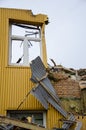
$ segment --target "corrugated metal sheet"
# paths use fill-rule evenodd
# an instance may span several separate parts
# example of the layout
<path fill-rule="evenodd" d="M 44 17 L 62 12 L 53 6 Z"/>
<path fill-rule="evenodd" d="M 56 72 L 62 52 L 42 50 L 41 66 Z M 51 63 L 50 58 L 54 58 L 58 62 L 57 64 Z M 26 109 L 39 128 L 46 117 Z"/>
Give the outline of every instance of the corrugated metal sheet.
<path fill-rule="evenodd" d="M 69 130 L 70 126 L 75 122 L 69 122 L 71 121 L 75 121 L 75 116 L 72 114 L 70 114 L 67 122 L 64 122 L 63 126 L 62 124 L 62 128 L 63 128 L 67 130 Z"/>
<path fill-rule="evenodd" d="M 11 68 L 10 67 L 10 71 L 9 68 L 5 69 L 7 70 L 3 70 L 2 68 L 1 73 L 1 78 L 0 85 L 1 83 L 0 91 L 1 89 L 0 93 L 0 97 L 1 97 L 0 99 L 2 99 L 0 102 L 0 106 L 3 106 L 0 109 L 0 113 L 4 114 L 5 110 L 8 109 L 16 109 L 21 101 L 27 93 L 31 88 L 33 84 L 30 81 L 29 83 L 29 79 L 31 75 L 31 73 L 29 69 L 22 69 L 24 68 L 18 69 L 20 70 L 13 68 L 15 69 Z M 34 108 L 36 108 L 36 105 L 40 107 L 40 106 L 38 102 L 33 99 L 35 98 L 31 98 L 31 95 L 25 102 L 20 109 L 22 108 L 25 109 L 29 108 L 29 107 L 33 109 Z M 31 104 L 30 107 L 28 103 L 30 102 L 34 102 L 34 104 Z"/>
<path fill-rule="evenodd" d="M 8 63 L 8 58 L 9 34 L 9 19 L 10 19 L 19 23 L 23 22 L 24 23 L 31 23 L 31 20 L 34 24 L 38 25 L 43 23 L 42 28 L 43 35 L 42 36 L 42 42 L 43 40 L 42 49 L 43 54 L 42 56 L 44 65 L 47 65 L 46 48 L 45 42 L 44 31 L 45 26 L 44 22 L 46 19 L 47 18 L 46 15 L 36 15 L 36 16 L 32 18 L 32 16 L 31 12 L 27 10 L 9 9 L 1 9 L 0 7 L 0 114 L 6 115 L 6 110 L 16 110 L 18 106 L 28 92 L 28 91 L 32 89 L 33 83 L 29 81 L 29 80 L 31 76 L 31 71 L 29 67 L 25 67 L 9 66 Z M 57 111 L 49 104 L 49 108 L 50 108 L 47 112 L 47 127 L 50 128 L 52 128 L 56 123 L 56 126 L 61 127 L 61 123 L 59 123 L 59 119 L 63 116 Z M 29 95 L 29 96 L 25 101 L 20 108 L 22 110 L 45 110 L 39 102 L 31 95 Z M 47 85 L 50 89 L 50 93 L 52 89 L 53 88 Z M 53 93 L 55 93 L 54 90 Z M 44 82 L 45 84 L 45 81 Z"/>
<path fill-rule="evenodd" d="M 40 57 L 39 56 L 34 60 L 32 61 L 31 65 L 32 75 L 32 79 L 31 77 L 32 81 L 39 83 L 38 84 L 38 86 L 32 90 L 32 94 L 36 96 L 36 97 L 42 104 L 47 110 L 48 108 L 48 103 L 52 104 L 53 107 L 58 111 L 65 117 L 67 117 L 67 113 L 62 107 L 59 99 L 52 85 L 47 77 L 46 73 L 45 68 Z"/>
<path fill-rule="evenodd" d="M 75 116 L 73 114 L 69 114 L 62 108 L 59 98 L 56 94 L 54 89 L 52 85 L 47 77 L 46 71 L 42 61 L 40 57 L 38 57 L 34 60 L 33 60 L 31 64 L 32 76 L 31 80 L 36 83 L 37 83 L 36 87 L 32 89 L 31 93 L 39 100 L 46 110 L 47 108 L 48 110 L 48 103 L 49 103 L 58 111 L 65 117 L 66 117 L 67 121 L 65 122 L 63 122 L 62 128 L 68 130 L 69 130 L 69 129 L 75 122 Z M 79 126 L 78 127 L 79 129 Z"/>
<path fill-rule="evenodd" d="M 9 20 L 20 23 L 22 23 L 22 22 L 27 24 L 28 23 L 36 25 L 40 25 L 44 24 L 47 19 L 47 16 L 45 15 L 35 15 L 35 18 L 34 16 L 30 10 L 13 9 L 0 8 L 0 100 L 0 113 L 5 115 L 7 109 L 13 109 L 15 110 L 18 106 L 19 104 L 30 89 L 32 88 L 33 84 L 33 83 L 29 81 L 29 80 L 31 76 L 31 71 L 29 67 L 25 67 L 9 66 L 8 64 L 9 42 Z M 21 107 L 20 109 L 43 109 L 42 105 L 36 100 L 34 98 L 31 94 L 29 97 L 24 103 Z M 46 60 L 48 58 L 44 57 L 43 56 L 43 61 L 45 64 L 47 63 Z M 45 52 L 44 49 L 46 50 L 45 46 L 43 48 L 43 52 Z M 45 43 L 43 44 L 45 45 Z M 31 105 L 30 103 L 31 101 Z"/>
<path fill-rule="evenodd" d="M 67 114 L 62 107 L 58 105 L 52 97 L 53 96 L 49 95 L 49 94 L 40 84 L 39 86 L 32 90 L 32 94 L 38 99 L 45 108 L 46 109 L 48 109 L 48 103 L 52 104 L 53 107 L 58 111 L 65 117 L 67 116 Z"/>
<path fill-rule="evenodd" d="M 47 95 L 44 95 L 43 97 L 44 91 L 41 86 L 40 84 L 39 86 L 38 86 L 34 89 L 32 89 L 31 93 L 39 100 L 46 110 L 47 108 L 48 110 L 48 105 L 47 101 L 44 97 L 44 96 L 47 97 Z"/>
<path fill-rule="evenodd" d="M 61 123 L 60 119 L 63 118 L 62 114 L 61 114 L 57 111 L 56 111 L 52 105 L 49 105 L 49 110 L 47 112 L 47 127 L 50 128 L 56 127 L 57 128 L 61 128 L 62 126 L 62 121 Z"/>
<path fill-rule="evenodd" d="M 45 67 L 43 63 L 42 62 L 41 58 L 39 56 L 34 60 L 33 59 L 32 64 L 30 64 L 32 72 L 32 79 L 31 77 L 32 81 L 39 83 L 37 82 L 42 81 L 43 85 L 44 83 L 46 87 L 47 90 L 48 88 L 48 90 L 55 98 L 59 103 L 60 101 L 52 85 L 50 81 L 47 77 Z M 45 77 L 46 75 L 46 79 Z M 43 79 L 43 77 L 44 77 L 44 78 Z"/>

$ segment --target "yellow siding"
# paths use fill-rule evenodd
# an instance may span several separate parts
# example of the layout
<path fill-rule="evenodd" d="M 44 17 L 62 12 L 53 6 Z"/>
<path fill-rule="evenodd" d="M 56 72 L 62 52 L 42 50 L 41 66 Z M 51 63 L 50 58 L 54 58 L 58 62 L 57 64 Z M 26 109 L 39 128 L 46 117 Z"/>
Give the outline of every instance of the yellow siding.
<path fill-rule="evenodd" d="M 40 15 L 42 14 L 38 15 L 32 15 L 31 11 L 26 10 L 22 10 L 8 9 L 2 9 L 4 8 L 0 9 L 1 18 L 0 21 L 1 21 L 0 24 L 0 28 L 1 40 L 0 38 L 2 45 L 2 49 L 1 47 L 2 52 L 3 56 L 2 54 L 3 58 L 2 56 L 2 62 L 6 62 L 4 63 L 6 64 L 2 63 L 2 67 L 4 65 L 6 65 L 7 61 L 7 56 L 6 58 L 4 54 L 3 54 L 5 50 L 7 55 L 8 53 L 8 46 L 9 36 L 8 38 L 9 30 L 9 20 L 14 20 L 21 23 L 21 22 L 23 23 L 36 25 L 40 25 L 42 27 L 43 35 L 42 34 L 43 44 L 44 44 L 43 47 L 43 53 L 46 54 L 45 37 L 44 32 L 45 32 L 44 29 L 43 25 L 45 21 L 47 18 L 47 16 L 45 15 Z M 47 63 L 47 57 L 45 54 L 45 57 L 43 57 L 43 61 L 46 67 Z M 5 61 L 3 61 L 4 58 Z"/>
<path fill-rule="evenodd" d="M 58 112 L 50 105 L 50 107 L 47 114 L 47 122 L 48 126 L 46 127 L 51 128 L 57 127 L 55 128 L 61 128 L 62 122 L 60 120 L 62 117 L 62 115 Z"/>
<path fill-rule="evenodd" d="M 27 93 L 27 92 L 31 90 L 32 83 L 29 80 L 29 79 L 31 76 L 31 74 L 30 69 L 26 69 L 18 68 L 20 69 L 10 68 L 5 68 L 7 69 L 2 69 L 1 72 L 1 89 L 0 93 L 1 91 L 0 95 L 2 100 L 1 99 L 0 106 L 2 106 L 1 109 L 2 109 L 0 113 L 3 113 L 4 115 L 4 110 L 11 109 L 17 109 L 18 106 Z M 24 108 L 22 109 L 37 109 L 37 107 L 40 108 L 42 108 L 40 104 L 36 101 L 38 100 L 34 100 L 34 97 L 30 95 L 29 95 L 27 99 L 24 103 L 20 108 L 20 109 Z"/>
<path fill-rule="evenodd" d="M 29 67 L 12 67 L 8 66 L 8 57 L 9 35 L 9 19 L 15 19 L 15 21 L 19 21 L 21 23 L 30 23 L 36 25 L 41 25 L 43 24 L 45 19 L 48 16 L 43 15 L 39 15 L 33 16 L 31 12 L 31 11 L 24 10 L 6 9 L 2 9 L 4 8 L 0 9 L 0 60 L 1 58 L 0 65 L 0 91 L 0 96 L 2 100 L 0 102 L 0 106 L 2 106 L 0 112 L 0 113 L 5 114 L 5 110 L 10 109 L 17 109 L 17 108 L 19 104 L 27 93 L 29 91 L 30 91 L 33 85 L 30 80 L 31 76 L 31 71 Z M 28 98 L 21 107 L 20 109 L 41 109 L 42 107 L 37 100 L 34 100 L 34 97 L 30 95 Z M 46 61 L 46 57 L 44 57 L 43 60 L 44 64 Z M 29 106 L 29 102 L 31 102 L 31 103 Z M 44 49 L 45 51 L 45 46 Z"/>
<path fill-rule="evenodd" d="M 82 125 L 81 130 L 86 130 L 86 116 L 81 117 L 83 116 L 79 116 L 79 121 L 83 122 L 82 123 Z"/>
<path fill-rule="evenodd" d="M 77 116 L 76 117 L 77 121 L 82 123 L 81 129 L 79 130 L 86 130 L 86 116 L 83 116 L 79 115 Z M 77 127 L 77 123 L 75 123 L 74 126 L 72 126 L 70 130 L 75 130 Z"/>
<path fill-rule="evenodd" d="M 30 80 L 31 76 L 31 71 L 29 67 L 16 67 L 8 66 L 8 54 L 9 38 L 8 34 L 9 34 L 8 28 L 9 22 L 9 18 L 12 19 L 14 19 L 19 22 L 28 23 L 32 23 L 35 25 L 41 25 L 43 34 L 42 36 L 43 44 L 42 48 L 43 56 L 43 61 L 45 65 L 47 65 L 46 46 L 45 41 L 44 30 L 45 26 L 44 21 L 45 21 L 47 16 L 45 15 L 32 15 L 31 11 L 24 10 L 8 9 L 0 9 L 0 114 L 6 115 L 6 110 L 16 110 L 21 101 L 22 101 L 27 93 L 28 92 L 30 91 L 33 86 L 34 86 Z M 21 104 L 20 110 L 44 110 L 44 109 L 40 103 L 31 95 L 28 96 L 28 97 L 22 105 Z M 59 125 L 58 119 L 62 118 L 61 117 L 61 113 L 60 115 L 55 109 L 50 106 L 50 107 L 47 113 L 47 126 L 50 128 L 55 126 L 53 125 L 57 125 L 59 127 L 60 123 Z"/>

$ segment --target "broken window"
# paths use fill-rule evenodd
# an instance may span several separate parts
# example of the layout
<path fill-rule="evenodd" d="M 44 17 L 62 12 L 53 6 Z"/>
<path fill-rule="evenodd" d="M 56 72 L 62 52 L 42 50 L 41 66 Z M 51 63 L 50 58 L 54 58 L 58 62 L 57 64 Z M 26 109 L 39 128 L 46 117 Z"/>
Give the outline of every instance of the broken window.
<path fill-rule="evenodd" d="M 32 122 L 38 124 L 39 124 L 46 127 L 46 111 L 28 111 L 24 110 L 26 111 L 14 110 L 7 110 L 7 116 L 17 119 L 21 119 L 20 120 L 24 117 L 28 119 L 30 116 L 32 118 Z"/>
<path fill-rule="evenodd" d="M 25 24 L 11 23 L 10 24 L 10 29 L 9 33 L 10 31 L 9 46 L 9 65 L 29 66 L 30 61 L 37 57 L 38 56 L 42 57 L 41 56 L 41 50 L 40 52 L 41 48 L 41 28 L 38 26 L 29 25 Z"/>

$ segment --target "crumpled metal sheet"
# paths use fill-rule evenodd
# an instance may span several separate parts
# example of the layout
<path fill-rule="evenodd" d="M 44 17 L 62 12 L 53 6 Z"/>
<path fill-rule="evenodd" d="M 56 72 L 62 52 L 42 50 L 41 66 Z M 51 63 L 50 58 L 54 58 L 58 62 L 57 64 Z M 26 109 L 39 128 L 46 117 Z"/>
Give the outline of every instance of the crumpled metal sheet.
<path fill-rule="evenodd" d="M 37 83 L 36 87 L 33 89 L 32 89 L 31 93 L 39 100 L 46 110 L 47 108 L 48 110 L 48 103 L 49 103 L 57 110 L 65 117 L 67 117 L 67 112 L 62 108 L 61 103 L 57 94 L 56 95 L 56 90 L 55 92 L 54 88 L 51 83 L 47 76 L 46 71 L 46 69 L 43 63 L 42 62 L 41 58 L 39 56 L 34 60 L 32 61 L 30 65 L 31 67 L 32 72 L 32 76 L 31 78 L 32 82 L 33 82 Z"/>
<path fill-rule="evenodd" d="M 57 104 L 50 94 L 40 85 L 34 89 L 32 89 L 31 93 L 39 100 L 46 110 L 47 108 L 48 110 L 48 103 L 52 104 L 53 107 L 57 110 L 64 116 L 66 116 L 66 114 L 64 110 L 61 106 Z"/>
<path fill-rule="evenodd" d="M 31 93 L 35 96 L 44 107 L 46 109 L 48 109 L 48 103 L 46 99 L 44 98 L 48 96 L 43 94 L 45 94 L 43 90 L 42 89 L 41 85 L 38 85 L 36 88 L 32 89 Z"/>
<path fill-rule="evenodd" d="M 63 124 L 62 127 L 63 129 L 68 130 L 69 130 L 70 126 L 74 123 L 70 123 L 70 121 L 75 121 L 75 116 L 72 114 L 70 114 L 68 119 L 69 121 L 68 122 Z"/>
<path fill-rule="evenodd" d="M 59 98 L 56 93 L 53 86 L 52 85 L 50 81 L 47 77 L 43 79 L 41 78 L 44 78 L 42 77 L 46 75 L 46 70 L 44 64 L 43 64 L 41 59 L 39 56 L 34 60 L 33 60 L 31 64 L 30 64 L 32 72 L 32 77 L 31 78 L 32 82 L 39 83 L 40 80 L 46 87 L 46 90 L 47 88 L 49 92 L 53 94 L 57 101 L 60 102 Z M 41 80 L 41 79 L 42 79 L 42 80 Z"/>
<path fill-rule="evenodd" d="M 37 83 L 38 82 L 37 77 L 39 80 L 40 81 L 43 77 L 44 76 L 46 75 L 46 69 L 43 63 L 42 62 L 41 58 L 39 56 L 34 60 L 33 60 L 31 64 L 30 64 L 32 72 L 32 78 L 31 79 L 35 82 Z M 50 82 L 49 80 L 47 83 L 46 81 L 47 86 L 50 90 L 54 92 L 55 95 L 55 91 L 53 87 Z M 48 80 L 48 79 L 46 76 L 47 80 Z M 44 81 L 43 79 L 42 81 Z"/>

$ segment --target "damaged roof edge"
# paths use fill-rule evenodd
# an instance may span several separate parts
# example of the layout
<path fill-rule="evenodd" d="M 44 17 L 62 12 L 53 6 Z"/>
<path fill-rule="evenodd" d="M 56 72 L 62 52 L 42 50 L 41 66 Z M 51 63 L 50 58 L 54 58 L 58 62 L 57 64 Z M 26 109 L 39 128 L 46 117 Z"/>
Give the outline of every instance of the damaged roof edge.
<path fill-rule="evenodd" d="M 17 11 L 21 11 L 21 13 L 24 13 L 24 11 L 27 16 L 28 16 L 28 15 L 33 18 L 35 18 L 35 22 L 37 18 L 38 20 L 38 22 L 41 23 L 45 23 L 47 25 L 49 23 L 49 19 L 47 15 L 45 14 L 33 14 L 33 13 L 31 9 L 30 10 L 26 9 L 12 8 L 0 8 L 0 10 L 4 12 L 5 11 L 6 11 L 8 15 L 9 12 L 13 13 L 11 12 Z"/>

